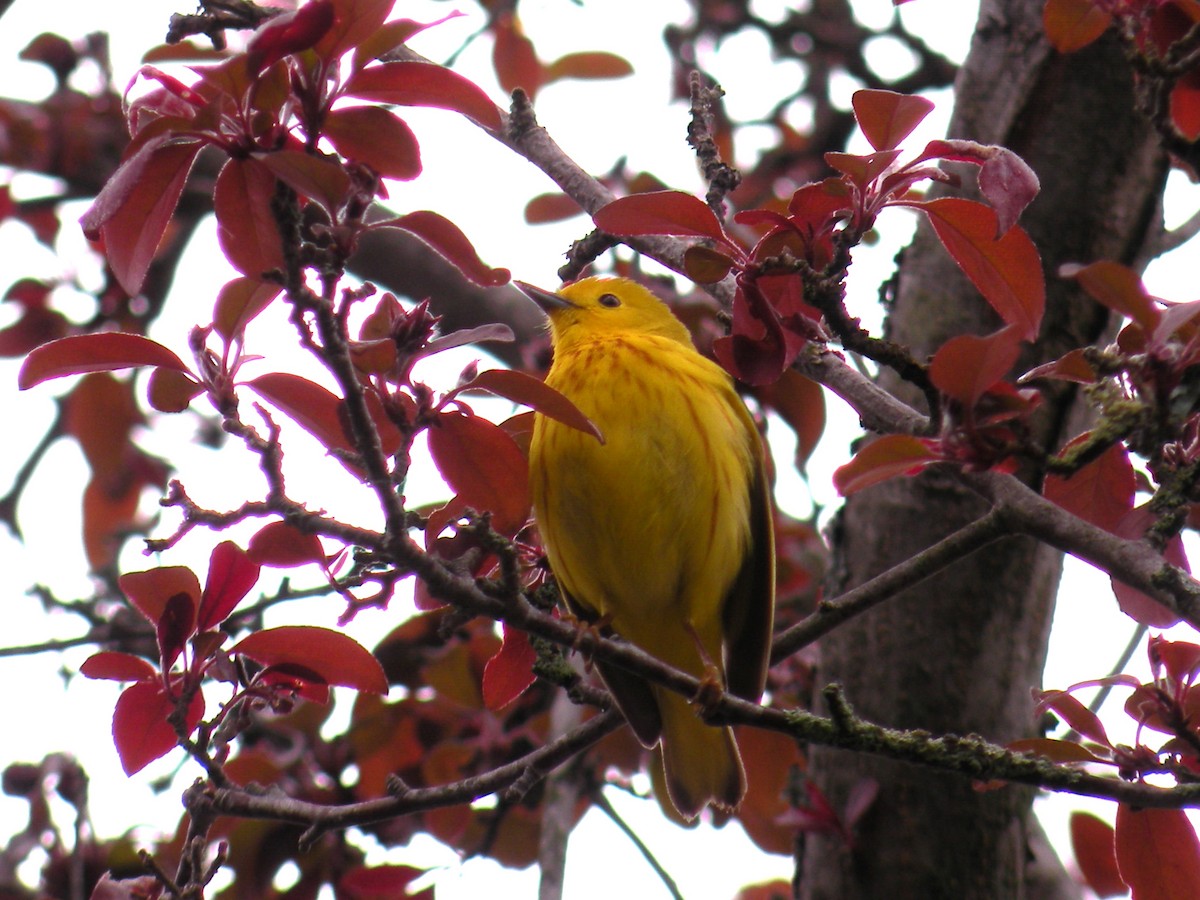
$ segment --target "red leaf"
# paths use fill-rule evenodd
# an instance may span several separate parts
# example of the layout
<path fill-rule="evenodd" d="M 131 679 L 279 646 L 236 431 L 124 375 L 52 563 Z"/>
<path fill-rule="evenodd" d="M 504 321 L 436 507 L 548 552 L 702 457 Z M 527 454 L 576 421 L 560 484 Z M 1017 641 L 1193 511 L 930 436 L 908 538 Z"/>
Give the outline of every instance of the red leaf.
<path fill-rule="evenodd" d="M 413 234 L 429 245 L 459 269 L 468 279 L 482 286 L 498 286 L 508 283 L 512 275 L 508 269 L 489 267 L 481 261 L 466 235 L 453 223 L 439 214 L 426 210 L 420 210 L 392 219 L 377 223 L 374 227 L 398 227 Z"/>
<path fill-rule="evenodd" d="M 284 264 L 282 241 L 272 211 L 272 200 L 275 190 L 275 177 L 266 166 L 254 159 L 230 159 L 222 168 L 217 178 L 213 196 L 219 242 L 223 252 L 237 270 L 252 279 L 261 280 L 264 273 L 282 268 Z"/>
<path fill-rule="evenodd" d="M 406 890 L 409 883 L 426 874 L 426 870 L 404 865 L 381 865 L 367 866 L 352 868 L 339 878 L 335 892 L 337 900 L 391 900 L 411 896 Z"/>
<path fill-rule="evenodd" d="M 268 20 L 258 28 L 249 41 L 246 48 L 247 66 L 251 72 L 258 73 L 284 57 L 313 47 L 333 26 L 335 18 L 334 5 L 330 0 L 311 0 L 297 9 L 282 13 Z"/>
<path fill-rule="evenodd" d="M 415 135 L 404 121 L 388 110 L 373 105 L 336 109 L 326 117 L 323 132 L 340 155 L 352 161 L 366 164 L 383 177 L 405 180 L 416 178 L 422 171 L 419 148 Z"/>
<path fill-rule="evenodd" d="M 1081 268 L 1064 267 L 1063 274 L 1074 278 L 1091 297 L 1106 307 L 1130 319 L 1138 325 L 1147 336 L 1153 334 L 1161 319 L 1162 312 L 1145 290 L 1140 278 L 1134 271 L 1120 264 L 1109 261 L 1100 261 Z"/>
<path fill-rule="evenodd" d="M 852 104 L 855 115 L 861 129 L 875 150 L 889 150 L 897 147 L 934 108 L 934 104 L 926 98 L 881 90 L 859 90 L 852 96 Z"/>
<path fill-rule="evenodd" d="M 900 154 L 900 150 L 886 150 L 866 155 L 860 155 L 841 152 L 828 152 L 823 155 L 828 165 L 849 178 L 861 189 L 888 169 Z"/>
<path fill-rule="evenodd" d="M 527 522 L 530 505 L 527 460 L 510 436 L 496 425 L 480 417 L 454 412 L 442 412 L 428 431 L 429 448 L 438 470 L 463 503 L 479 512 L 492 512 L 492 524 L 496 531 L 507 536 L 515 534 Z"/>
<path fill-rule="evenodd" d="M 247 553 L 231 541 L 225 541 L 213 548 L 197 620 L 197 630 L 204 631 L 214 628 L 226 619 L 236 606 L 246 595 L 258 580 L 260 570 L 258 564 L 249 557 Z"/>
<path fill-rule="evenodd" d="M 1115 832 L 1116 858 L 1121 878 L 1132 890 L 1133 900 L 1190 900 L 1200 895 L 1200 843 L 1185 812 L 1179 809 L 1150 809 L 1136 810 L 1122 802 L 1117 809 Z"/>
<path fill-rule="evenodd" d="M 111 371 L 147 365 L 187 372 L 188 368 L 175 353 L 159 343 L 136 334 L 120 332 L 106 332 L 66 337 L 40 346 L 31 351 L 22 366 L 18 378 L 18 387 L 23 390 L 54 378 L 99 371 Z"/>
<path fill-rule="evenodd" d="M 419 62 L 393 62 L 366 68 L 354 73 L 344 86 L 344 92 L 348 95 L 371 101 L 406 106 L 427 106 L 455 111 L 467 116 L 486 128 L 498 131 L 502 125 L 499 110 L 482 89 L 456 72 L 436 64 Z"/>
<path fill-rule="evenodd" d="M 567 398 L 540 380 L 524 373 L 512 370 L 494 369 L 480 372 L 474 379 L 458 388 L 455 393 L 477 390 L 487 391 L 531 408 L 549 417 L 578 430 L 595 436 L 600 443 L 604 443 L 603 436 L 595 424 L 589 419 Z"/>
<path fill-rule="evenodd" d="M 350 189 L 350 178 L 340 161 L 329 157 L 319 156 L 296 150 L 285 149 L 256 157 L 268 170 L 300 195 L 321 205 L 333 219 L 345 203 Z M 263 211 L 269 213 L 269 202 Z"/>
<path fill-rule="evenodd" d="M 107 258 L 115 276 L 128 294 L 137 295 L 174 211 L 193 162 L 201 146 L 200 142 L 166 143 L 166 137 L 146 143 L 122 165 L 107 183 L 80 222 L 90 240 L 103 239 Z"/>
<path fill-rule="evenodd" d="M 970 408 L 994 385 L 1006 376 L 1014 364 L 1020 351 L 1020 338 L 1015 329 L 1010 326 L 988 336 L 960 335 L 949 340 L 937 350 L 930 365 L 929 373 L 931 381 L 943 393 Z"/>
<path fill-rule="evenodd" d="M 167 673 L 181 653 L 189 637 L 195 633 L 197 605 L 194 599 L 185 592 L 179 592 L 169 597 L 156 623 L 156 638 L 159 649 L 162 671 Z"/>
<path fill-rule="evenodd" d="M 1052 45 L 1061 53 L 1069 53 L 1079 50 L 1098 39 L 1108 27 L 1112 19 L 1111 14 L 1103 10 L 1092 0 L 1047 0 L 1043 12 L 1043 22 L 1046 33 Z"/>
<path fill-rule="evenodd" d="M 510 95 L 517 87 L 522 89 L 534 99 L 543 83 L 543 68 L 532 43 L 524 33 L 516 16 L 510 13 L 502 13 L 495 18 L 492 28 L 495 40 L 493 48 L 492 61 L 501 88 Z"/>
<path fill-rule="evenodd" d="M 157 681 L 158 671 L 150 662 L 142 658 L 128 653 L 113 651 L 101 651 L 90 656 L 80 667 L 80 672 L 88 678 L 128 682 L 147 681 Z"/>
<path fill-rule="evenodd" d="M 1046 477 L 1043 488 L 1044 496 L 1059 506 L 1086 521 L 1115 534 L 1118 526 L 1133 508 L 1136 483 L 1134 471 L 1124 445 L 1115 444 L 1094 460 L 1069 477 L 1051 474 Z M 1089 435 L 1083 434 L 1064 447 L 1064 451 L 1087 439 Z"/>
<path fill-rule="evenodd" d="M 537 679 L 531 667 L 536 663 L 537 655 L 529 640 L 527 633 L 520 629 L 512 628 L 505 624 L 503 628 L 503 643 L 500 650 L 488 660 L 484 668 L 482 683 L 484 703 L 489 710 L 497 711 L 516 699 Z"/>
<path fill-rule="evenodd" d="M 795 434 L 797 442 L 795 464 L 798 470 L 803 472 L 807 461 L 823 434 L 826 421 L 826 409 L 824 391 L 820 384 L 811 380 L 793 369 L 786 369 L 776 383 L 755 389 L 755 395 L 764 405 L 777 412 Z"/>
<path fill-rule="evenodd" d="M 191 569 L 183 566 L 159 567 L 144 571 L 124 574 L 117 580 L 120 588 L 132 605 L 140 611 L 156 627 L 166 610 L 168 602 L 176 595 L 185 594 L 192 602 L 192 609 L 198 608 L 202 594 L 198 579 Z"/>
<path fill-rule="evenodd" d="M 1112 826 L 1095 816 L 1084 812 L 1076 811 L 1070 815 L 1070 834 L 1072 847 L 1076 861 L 1088 887 L 1100 898 L 1123 896 L 1128 890 L 1119 873 L 1115 851 L 1115 834 Z"/>
<path fill-rule="evenodd" d="M 228 282 L 221 288 L 214 306 L 213 325 L 218 334 L 228 342 L 241 337 L 247 324 L 266 308 L 282 290 L 282 286 L 276 283 L 260 281 L 254 278 L 238 277 Z"/>
<path fill-rule="evenodd" d="M 315 51 L 322 60 L 331 60 L 353 48 L 357 49 L 362 45 L 369 42 L 392 23 L 384 23 L 395 4 L 395 0 L 335 0 L 336 19 L 333 25 L 317 44 Z"/>
<path fill-rule="evenodd" d="M 285 521 L 274 521 L 266 525 L 253 535 L 248 544 L 248 556 L 254 563 L 275 568 L 287 568 L 313 563 L 324 566 L 326 558 L 319 538 L 314 534 L 303 532 Z"/>
<path fill-rule="evenodd" d="M 1107 747 L 1111 745 L 1104 726 L 1096 714 L 1092 712 L 1070 693 L 1057 690 L 1041 691 L 1038 706 L 1039 710 L 1051 710 L 1068 724 L 1072 729 L 1088 739 Z"/>
<path fill-rule="evenodd" d="M 1017 382 L 1021 384 L 1040 378 L 1053 378 L 1087 384 L 1097 382 L 1097 374 L 1085 357 L 1084 348 L 1078 348 L 1053 361 L 1036 367 L 1020 377 Z"/>
<path fill-rule="evenodd" d="M 288 373 L 269 373 L 247 382 L 249 386 L 282 410 L 328 449 L 355 452 L 343 426 L 341 411 L 343 401 L 325 388 L 299 376 Z M 390 453 L 398 449 L 401 439 L 399 432 L 387 419 L 377 401 L 367 401 L 385 452 Z M 361 466 L 350 457 L 338 455 L 339 461 L 355 474 L 362 475 Z"/>
<path fill-rule="evenodd" d="M 174 729 L 166 720 L 174 710 L 176 701 L 164 691 L 159 681 L 140 681 L 126 688 L 118 699 L 113 715 L 113 739 L 123 769 L 128 776 L 134 774 L 151 762 L 163 756 L 176 746 L 178 740 Z M 204 710 L 203 696 L 198 690 L 189 706 L 185 726 L 186 733 L 190 734 L 202 718 Z"/>
<path fill-rule="evenodd" d="M 684 269 L 689 278 L 698 284 L 713 284 L 722 280 L 727 275 L 734 264 L 733 260 L 725 254 L 711 248 L 700 245 L 693 245 L 684 252 Z"/>
<path fill-rule="evenodd" d="M 1086 747 L 1075 741 L 1041 738 L 1033 738 L 1014 741 L 1007 744 L 1006 748 L 1016 753 L 1031 752 L 1055 762 L 1064 763 L 1100 762 L 1104 761 Z"/>
<path fill-rule="evenodd" d="M 634 67 L 623 57 L 613 53 L 598 51 L 584 51 L 567 54 L 550 63 L 546 68 L 544 84 L 568 78 L 575 79 L 605 79 L 625 77 L 634 74 Z"/>
<path fill-rule="evenodd" d="M 833 481 L 840 494 L 846 496 L 899 475 L 912 474 L 940 458 L 924 440 L 908 435 L 885 435 L 869 444 L 857 453 L 852 460 L 835 471 Z"/>
<path fill-rule="evenodd" d="M 1159 628 L 1168 628 L 1180 621 L 1178 614 L 1143 592 L 1120 581 L 1113 577 L 1112 582 L 1113 590 L 1121 610 L 1136 621 L 1144 625 Z M 1130 510 L 1116 527 L 1116 534 L 1130 540 L 1140 540 L 1157 519 L 1148 503 Z M 1164 561 L 1187 571 L 1191 571 L 1181 538 L 1177 535 L 1167 543 L 1163 553 Z"/>
<path fill-rule="evenodd" d="M 189 374 L 172 369 L 154 368 L 147 382 L 147 399 L 151 407 L 158 411 L 168 413 L 178 413 L 188 408 L 192 400 L 205 390 L 204 386 L 195 381 Z"/>
<path fill-rule="evenodd" d="M 388 691 L 387 679 L 381 666 L 374 656 L 358 643 L 341 632 L 313 626 L 282 626 L 253 633 L 229 649 L 229 655 L 243 655 L 266 666 L 298 665 L 313 670 L 328 684 L 345 686 L 363 692 L 385 695 Z"/>
<path fill-rule="evenodd" d="M 1171 91 L 1169 102 L 1171 120 L 1181 134 L 1187 141 L 1194 142 L 1200 137 L 1200 74 L 1193 70 L 1187 70 L 1177 79 Z"/>
<path fill-rule="evenodd" d="M 1018 226 L 1014 226 L 997 239 L 997 216 L 993 210 L 982 204 L 959 198 L 941 198 L 934 200 L 911 204 L 926 211 L 938 237 L 962 270 L 1006 323 L 1015 326 L 1023 339 L 1030 340 L 1036 338 L 1044 309 L 1045 289 L 1040 257 L 1028 235 Z"/>
<path fill-rule="evenodd" d="M 612 234 L 625 235 L 663 234 L 684 236 L 707 237 L 725 244 L 729 243 L 721 224 L 712 211 L 705 203 L 691 194 L 669 190 L 635 194 L 614 200 L 596 212 L 592 218 L 598 227 Z"/>

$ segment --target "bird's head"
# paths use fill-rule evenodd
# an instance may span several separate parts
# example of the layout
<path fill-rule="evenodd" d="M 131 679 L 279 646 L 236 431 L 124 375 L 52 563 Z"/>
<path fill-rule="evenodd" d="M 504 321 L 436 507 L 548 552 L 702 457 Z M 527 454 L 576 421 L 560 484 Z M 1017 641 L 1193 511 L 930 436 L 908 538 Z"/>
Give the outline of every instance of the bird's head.
<path fill-rule="evenodd" d="M 546 312 L 549 318 L 554 345 L 559 349 L 565 343 L 606 334 L 655 334 L 690 346 L 692 342 L 689 332 L 664 303 L 643 286 L 629 279 L 613 277 L 589 277 L 570 284 L 553 293 L 523 282 L 514 283 Z"/>

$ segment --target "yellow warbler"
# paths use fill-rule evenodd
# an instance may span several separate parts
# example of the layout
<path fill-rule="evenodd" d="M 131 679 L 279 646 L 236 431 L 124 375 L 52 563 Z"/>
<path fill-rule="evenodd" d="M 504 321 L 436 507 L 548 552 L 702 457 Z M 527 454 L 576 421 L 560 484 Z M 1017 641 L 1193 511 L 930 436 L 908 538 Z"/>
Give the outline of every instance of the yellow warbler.
<path fill-rule="evenodd" d="M 594 621 L 675 668 L 698 677 L 716 678 L 735 695 L 757 701 L 765 684 L 774 601 L 774 556 L 772 524 L 761 439 L 727 373 L 696 351 L 686 328 L 657 297 L 635 282 L 619 278 L 587 278 L 564 287 L 558 294 L 519 284 L 549 315 L 555 357 L 546 382 L 568 398 L 601 429 L 605 442 L 540 414 L 536 417 L 530 452 L 532 503 L 546 552 L 569 609 L 586 621 Z M 639 740 L 649 748 L 660 742 L 667 792 L 677 812 L 691 820 L 708 804 L 730 811 L 745 794 L 745 775 L 731 728 L 706 725 L 684 696 L 647 682 L 616 666 L 597 661 L 599 672 Z"/>

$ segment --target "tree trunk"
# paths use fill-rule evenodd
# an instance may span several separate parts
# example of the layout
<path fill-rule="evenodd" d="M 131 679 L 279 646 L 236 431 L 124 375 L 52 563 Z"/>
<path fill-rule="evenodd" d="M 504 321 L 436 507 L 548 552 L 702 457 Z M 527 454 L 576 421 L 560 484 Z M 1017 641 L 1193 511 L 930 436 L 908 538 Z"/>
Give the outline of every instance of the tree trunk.
<path fill-rule="evenodd" d="M 1147 242 L 1157 237 L 1165 163 L 1148 126 L 1135 111 L 1132 80 L 1117 41 L 1106 39 L 1077 54 L 1061 57 L 1046 45 L 1040 18 L 1044 0 L 984 0 L 969 57 L 960 73 L 951 136 L 1007 146 L 1025 158 L 1041 178 L 1042 192 L 1021 220 L 1042 253 L 1047 279 L 1047 311 L 1041 339 L 1019 363 L 1021 370 L 1099 338 L 1108 325 L 1102 309 L 1055 273 L 1062 264 L 1106 258 L 1137 265 Z M 994 544 L 822 639 L 818 684 L 840 683 L 858 716 L 884 725 L 981 736 L 1002 743 L 1036 733 L 1030 691 L 1040 683 L 1061 559 L 1057 551 L 1022 537 Z M 1050 887 L 1033 873 L 1031 791 L 1014 787 L 979 793 L 964 779 L 864 755 L 814 747 L 810 775 L 839 809 L 858 782 L 872 778 L 880 786 L 877 800 L 859 825 L 854 848 L 830 836 L 810 835 L 806 844 L 800 883 L 805 898 L 1001 898 L 1074 896 L 1065 878 Z M 917 478 L 898 478 L 849 499 L 831 537 L 835 556 L 830 597 L 862 582 L 929 546 L 984 513 L 987 505 L 946 472 L 932 470 Z M 926 226 L 904 256 L 888 334 L 924 358 L 954 334 L 990 334 L 1000 322 L 962 276 Z M 1083 420 L 1071 389 L 1050 393 L 1037 426 L 1039 443 L 1056 448 Z M 883 385 L 916 404 L 918 396 L 885 372 Z"/>

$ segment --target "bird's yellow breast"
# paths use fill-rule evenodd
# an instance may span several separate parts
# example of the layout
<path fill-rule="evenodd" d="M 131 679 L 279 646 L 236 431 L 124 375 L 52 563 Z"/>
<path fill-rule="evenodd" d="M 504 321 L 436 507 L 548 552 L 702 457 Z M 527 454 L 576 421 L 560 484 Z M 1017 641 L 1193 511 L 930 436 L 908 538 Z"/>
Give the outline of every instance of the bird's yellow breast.
<path fill-rule="evenodd" d="M 759 436 L 725 372 L 690 347 L 657 335 L 615 333 L 575 342 L 558 352 L 546 382 L 569 398 L 600 427 L 606 442 L 538 415 L 531 447 L 532 500 L 552 568 L 569 595 L 597 614 L 608 616 L 616 632 L 649 649 L 659 643 L 664 622 L 690 623 L 714 659 L 720 659 L 720 615 L 722 602 L 748 549 L 751 485 L 757 463 Z"/>

